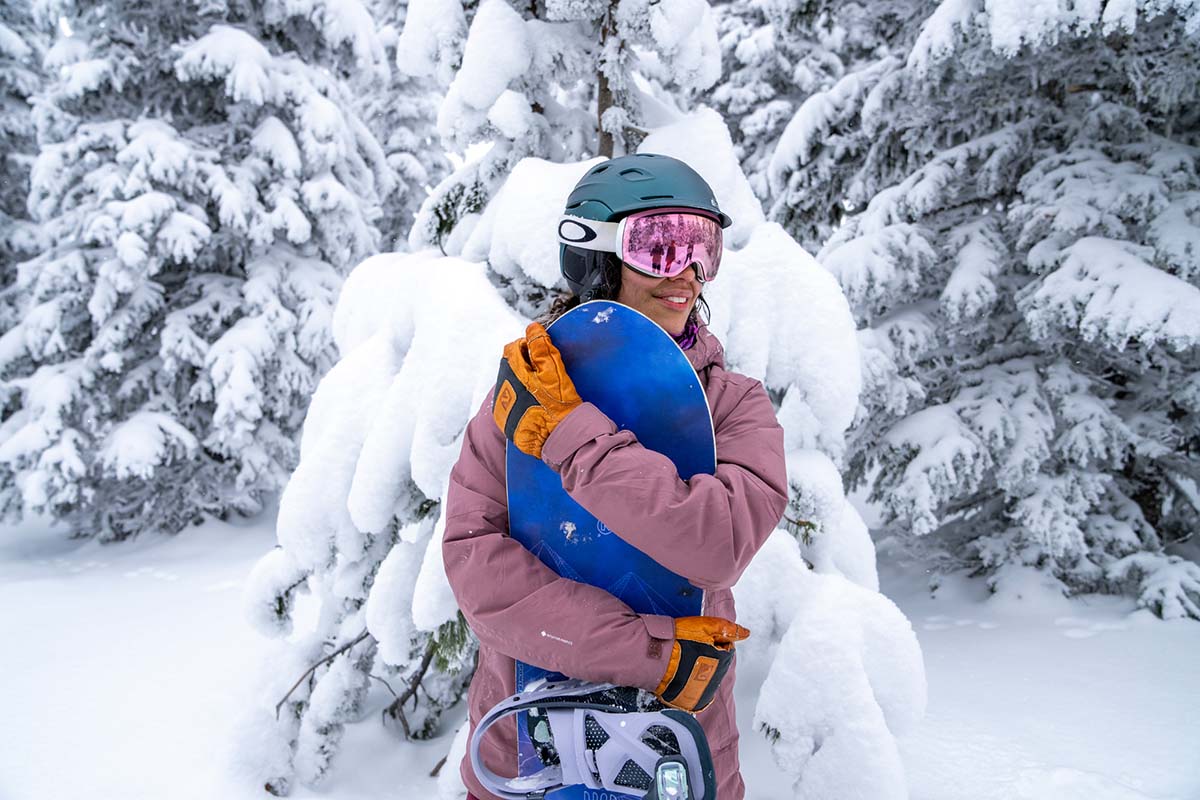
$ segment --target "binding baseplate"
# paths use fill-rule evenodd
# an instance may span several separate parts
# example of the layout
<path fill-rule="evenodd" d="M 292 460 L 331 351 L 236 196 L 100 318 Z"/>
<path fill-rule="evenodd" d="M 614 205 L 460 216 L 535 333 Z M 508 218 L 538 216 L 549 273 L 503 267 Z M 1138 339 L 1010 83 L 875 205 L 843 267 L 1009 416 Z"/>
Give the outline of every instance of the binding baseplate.
<path fill-rule="evenodd" d="M 715 800 L 715 775 L 706 738 L 698 721 L 686 712 L 668 708 L 651 711 L 638 709 L 637 690 L 576 680 L 569 680 L 536 685 L 497 704 L 480 720 L 471 739 L 469 751 L 474 774 L 489 791 L 506 800 L 549 799 L 557 789 L 578 785 L 652 800 Z M 480 756 L 480 744 L 486 731 L 499 720 L 528 710 L 549 727 L 550 739 L 540 744 L 547 767 L 532 775 L 514 778 L 500 777 L 485 766 Z"/>

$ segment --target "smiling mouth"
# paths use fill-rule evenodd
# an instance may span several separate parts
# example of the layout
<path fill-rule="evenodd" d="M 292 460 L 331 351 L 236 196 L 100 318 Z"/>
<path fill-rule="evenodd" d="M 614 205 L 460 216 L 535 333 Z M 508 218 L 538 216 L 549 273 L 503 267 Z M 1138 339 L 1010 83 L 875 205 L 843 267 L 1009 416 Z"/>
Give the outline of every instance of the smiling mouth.
<path fill-rule="evenodd" d="M 687 308 L 691 300 L 690 296 L 684 295 L 664 295 L 655 297 L 668 306 L 674 309 L 682 309 Z"/>

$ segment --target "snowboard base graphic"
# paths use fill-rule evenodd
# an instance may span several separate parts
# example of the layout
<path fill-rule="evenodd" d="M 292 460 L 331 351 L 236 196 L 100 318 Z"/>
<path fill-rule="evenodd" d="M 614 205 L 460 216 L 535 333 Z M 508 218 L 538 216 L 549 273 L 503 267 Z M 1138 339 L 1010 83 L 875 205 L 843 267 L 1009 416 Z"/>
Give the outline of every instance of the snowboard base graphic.
<path fill-rule="evenodd" d="M 573 308 L 547 328 L 582 399 L 595 405 L 621 429 L 631 430 L 642 446 L 670 457 L 683 481 L 701 473 L 713 474 L 716 466 L 715 443 L 711 414 L 698 376 L 674 340 L 653 321 L 631 308 L 609 301 L 592 301 Z M 676 617 L 702 614 L 703 592 L 621 539 L 621 531 L 612 531 L 573 500 L 563 489 L 558 474 L 538 459 L 528 456 L 509 443 L 506 458 L 510 534 L 561 576 L 603 588 L 638 612 Z M 545 769 L 523 718 L 518 720 L 518 768 L 523 777 Z M 558 800 L 633 800 L 637 796 L 590 789 L 581 785 L 562 788 L 547 795 Z M 535 680 L 567 678 L 530 664 L 517 663 L 516 686 L 518 693 Z"/>

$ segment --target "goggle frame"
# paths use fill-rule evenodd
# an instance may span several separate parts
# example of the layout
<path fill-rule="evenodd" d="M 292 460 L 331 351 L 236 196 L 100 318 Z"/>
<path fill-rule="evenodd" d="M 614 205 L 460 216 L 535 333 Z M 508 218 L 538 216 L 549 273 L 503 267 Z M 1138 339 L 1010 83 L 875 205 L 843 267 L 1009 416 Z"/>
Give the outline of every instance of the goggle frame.
<path fill-rule="evenodd" d="M 641 274 L 657 278 L 667 278 L 676 277 L 698 261 L 688 263 L 672 274 L 654 273 L 641 268 L 625 259 L 622 245 L 627 226 L 630 222 L 664 214 L 675 213 L 696 216 L 716 223 L 718 234 L 723 234 L 718 216 L 693 208 L 685 207 L 655 207 L 634 212 L 614 222 L 594 220 L 564 213 L 559 220 L 557 233 L 560 244 L 589 250 L 614 253 L 628 266 Z M 720 264 L 721 250 L 717 250 L 717 262 L 709 269 L 697 269 L 697 278 L 703 284 L 716 278 Z M 577 238 L 572 238 L 564 234 L 564 226 L 572 226 L 583 230 L 584 236 Z"/>

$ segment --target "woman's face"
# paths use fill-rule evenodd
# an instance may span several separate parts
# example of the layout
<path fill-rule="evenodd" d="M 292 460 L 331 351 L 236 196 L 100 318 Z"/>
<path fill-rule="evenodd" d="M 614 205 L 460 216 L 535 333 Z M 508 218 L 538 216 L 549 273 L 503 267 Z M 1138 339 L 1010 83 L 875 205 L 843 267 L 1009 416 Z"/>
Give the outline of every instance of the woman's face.
<path fill-rule="evenodd" d="M 701 288 L 694 268 L 687 269 L 682 273 L 671 278 L 655 278 L 638 272 L 622 264 L 621 285 L 617 301 L 643 313 L 671 335 L 676 337 L 682 333 Z"/>

